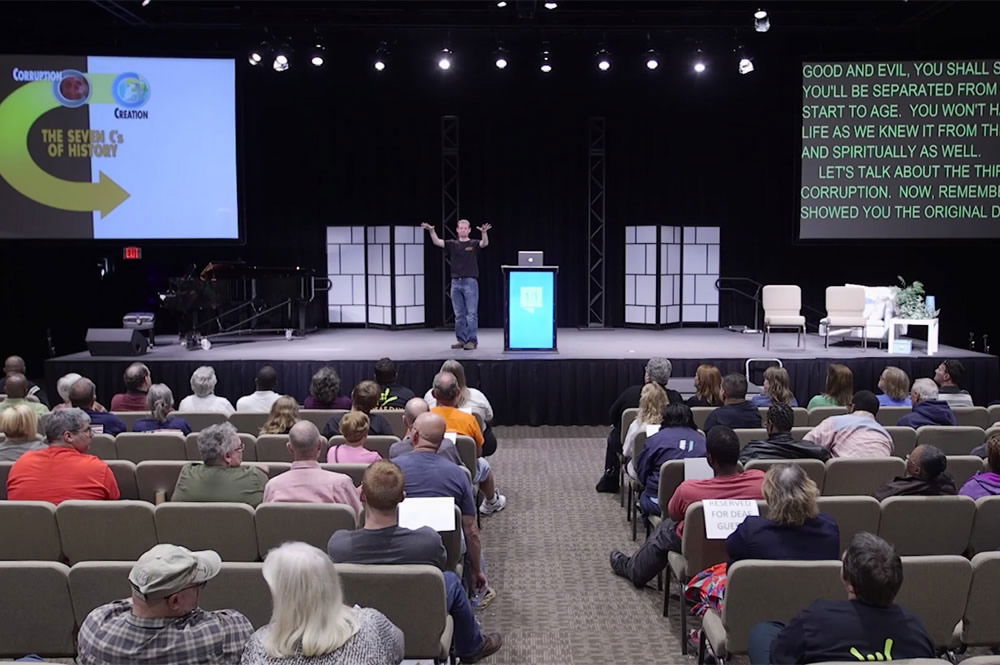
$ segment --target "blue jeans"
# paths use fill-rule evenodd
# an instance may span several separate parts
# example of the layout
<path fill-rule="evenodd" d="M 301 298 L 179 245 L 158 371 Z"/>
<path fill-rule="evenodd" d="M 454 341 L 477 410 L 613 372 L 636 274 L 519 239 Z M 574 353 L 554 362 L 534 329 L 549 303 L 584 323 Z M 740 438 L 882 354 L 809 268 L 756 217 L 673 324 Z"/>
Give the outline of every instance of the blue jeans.
<path fill-rule="evenodd" d="M 770 653 L 772 643 L 784 627 L 784 624 L 776 622 L 761 622 L 751 628 L 748 639 L 748 655 L 752 665 L 770 665 L 771 660 Z"/>
<path fill-rule="evenodd" d="M 478 279 L 469 277 L 451 279 L 451 297 L 454 311 L 457 341 L 464 343 L 470 342 L 477 343 L 478 319 L 478 302 L 479 296 Z"/>
<path fill-rule="evenodd" d="M 448 611 L 454 622 L 454 640 L 455 652 L 459 658 L 470 657 L 476 654 L 481 647 L 484 639 L 467 594 L 461 580 L 455 572 L 445 570 L 444 575 L 446 587 L 446 597 L 448 605 Z"/>

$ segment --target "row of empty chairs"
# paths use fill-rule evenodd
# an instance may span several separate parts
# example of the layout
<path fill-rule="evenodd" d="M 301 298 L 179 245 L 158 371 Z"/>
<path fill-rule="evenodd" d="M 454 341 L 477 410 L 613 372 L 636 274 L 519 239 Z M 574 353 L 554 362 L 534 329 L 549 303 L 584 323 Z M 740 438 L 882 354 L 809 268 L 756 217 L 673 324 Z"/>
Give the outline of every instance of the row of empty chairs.
<path fill-rule="evenodd" d="M 217 551 L 225 562 L 252 562 L 262 560 L 268 551 L 286 541 L 303 541 L 325 551 L 330 536 L 337 530 L 354 530 L 359 519 L 351 507 L 339 504 L 307 503 L 264 503 L 255 508 L 239 503 L 165 503 L 154 506 L 146 501 L 65 501 L 57 507 L 47 502 L 21 501 L 0 502 L 0 560 L 39 560 L 77 562 L 100 560 L 132 561 L 158 543 L 178 544 L 193 550 L 211 549 Z M 461 535 L 458 529 L 441 532 L 448 555 L 448 569 L 457 570 L 461 560 Z M 462 523 L 456 507 L 456 525 Z"/>
<path fill-rule="evenodd" d="M 133 563 L 128 561 L 98 561 L 79 563 L 71 568 L 59 562 L 33 561 L 0 562 L 0 585 L 11 598 L 26 599 L 0 623 L 0 656 L 17 657 L 30 653 L 53 658 L 67 658 L 76 656 L 75 635 L 88 613 L 99 605 L 131 595 L 127 577 Z M 346 603 L 378 609 L 403 631 L 405 642 L 405 658 L 447 661 L 454 629 L 447 610 L 444 579 L 440 570 L 429 565 L 401 565 L 385 566 L 336 564 Z M 221 573 L 202 589 L 199 605 L 205 609 L 235 609 L 246 615 L 255 628 L 267 624 L 271 613 L 271 595 L 261 573 L 261 563 L 223 562 Z"/>
<path fill-rule="evenodd" d="M 919 616 L 938 650 L 949 650 L 964 646 L 1000 646 L 1000 623 L 996 618 L 996 596 L 1000 589 L 1000 551 L 977 554 L 971 561 L 959 556 L 926 556 L 902 557 L 904 580 L 895 602 Z M 841 577 L 840 561 L 789 561 L 747 560 L 737 562 L 729 568 L 725 603 L 722 613 L 711 610 L 704 616 L 699 664 L 704 662 L 706 638 L 722 665 L 733 655 L 747 653 L 749 632 L 754 625 L 766 621 L 788 622 L 794 615 L 817 599 L 844 600 L 846 595 Z M 986 656 L 962 660 L 968 665 L 996 662 L 996 657 Z"/>
<path fill-rule="evenodd" d="M 224 413 L 215 412 L 177 411 L 172 414 L 186 420 L 195 432 L 212 425 L 230 422 L 240 433 L 258 434 L 270 415 L 263 412 L 237 412 L 227 417 Z M 337 414 L 345 414 L 346 410 L 308 409 L 299 409 L 299 419 L 313 422 L 321 430 L 331 417 Z M 395 435 L 401 438 L 406 434 L 402 418 L 404 412 L 400 409 L 389 409 L 381 410 L 375 409 L 372 413 L 381 415 L 389 422 Z M 152 417 L 149 411 L 117 412 L 113 414 L 122 419 L 130 431 L 138 420 Z"/>

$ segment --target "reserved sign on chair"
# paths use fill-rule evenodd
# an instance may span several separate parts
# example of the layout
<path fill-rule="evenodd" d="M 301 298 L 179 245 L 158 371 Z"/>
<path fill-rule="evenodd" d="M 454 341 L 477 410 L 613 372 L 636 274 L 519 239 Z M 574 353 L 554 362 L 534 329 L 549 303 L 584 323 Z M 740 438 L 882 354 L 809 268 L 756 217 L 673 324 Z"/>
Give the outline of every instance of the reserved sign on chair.
<path fill-rule="evenodd" d="M 747 516 L 759 516 L 758 503 L 754 500 L 721 499 L 721 500 L 702 500 L 706 532 L 706 539 L 712 540 L 725 539 L 734 532 Z"/>

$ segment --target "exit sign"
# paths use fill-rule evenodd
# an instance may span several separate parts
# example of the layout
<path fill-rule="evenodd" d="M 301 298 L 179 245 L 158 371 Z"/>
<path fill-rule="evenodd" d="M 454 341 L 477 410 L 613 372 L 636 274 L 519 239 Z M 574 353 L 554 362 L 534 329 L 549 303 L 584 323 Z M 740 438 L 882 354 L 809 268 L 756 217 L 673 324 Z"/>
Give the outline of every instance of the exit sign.
<path fill-rule="evenodd" d="M 142 251 L 140 247 L 132 246 L 123 248 L 123 258 L 126 260 L 141 260 L 142 256 Z"/>

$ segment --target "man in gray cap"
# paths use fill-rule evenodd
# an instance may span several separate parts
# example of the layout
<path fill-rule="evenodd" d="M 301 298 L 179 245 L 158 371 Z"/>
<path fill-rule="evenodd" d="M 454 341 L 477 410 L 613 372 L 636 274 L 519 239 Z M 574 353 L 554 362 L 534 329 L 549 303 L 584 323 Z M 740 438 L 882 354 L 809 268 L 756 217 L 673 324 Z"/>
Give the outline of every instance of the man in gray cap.
<path fill-rule="evenodd" d="M 193 552 L 177 545 L 159 544 L 142 555 L 130 571 L 131 598 L 111 602 L 92 610 L 82 624 L 79 633 L 77 662 L 83 665 L 114 663 L 177 665 L 192 663 L 239 664 L 246 642 L 254 631 L 250 621 L 242 614 L 234 610 L 205 611 L 198 607 L 200 591 L 221 570 L 221 557 L 211 550 Z"/>

